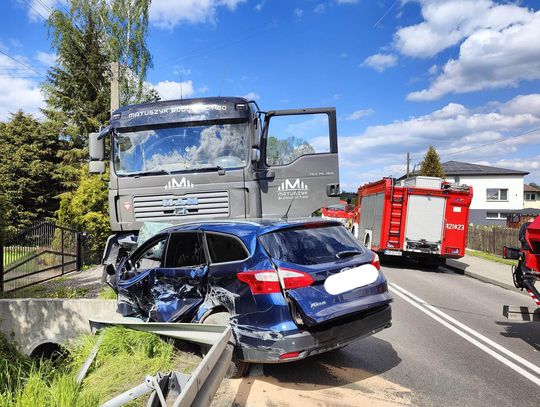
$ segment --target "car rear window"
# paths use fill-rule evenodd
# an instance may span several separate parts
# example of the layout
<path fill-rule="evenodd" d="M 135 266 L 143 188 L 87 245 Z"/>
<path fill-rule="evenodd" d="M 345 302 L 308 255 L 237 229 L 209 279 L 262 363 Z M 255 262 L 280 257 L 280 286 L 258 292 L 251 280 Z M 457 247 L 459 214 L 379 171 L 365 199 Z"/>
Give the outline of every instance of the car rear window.
<path fill-rule="evenodd" d="M 343 251 L 359 251 L 364 252 L 358 241 L 350 233 L 345 227 L 341 226 L 334 226 L 314 227 L 298 227 L 280 230 L 263 235 L 259 239 L 272 258 L 281 261 L 303 265 L 313 265 L 337 261 L 336 254 Z"/>

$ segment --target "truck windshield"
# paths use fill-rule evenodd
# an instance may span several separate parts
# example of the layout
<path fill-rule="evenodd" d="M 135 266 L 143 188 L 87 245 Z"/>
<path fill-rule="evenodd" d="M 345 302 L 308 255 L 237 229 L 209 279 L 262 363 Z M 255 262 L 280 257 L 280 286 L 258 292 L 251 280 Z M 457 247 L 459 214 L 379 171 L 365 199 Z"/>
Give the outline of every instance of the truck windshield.
<path fill-rule="evenodd" d="M 249 123 L 242 123 L 226 124 L 222 123 L 196 126 L 182 126 L 132 131 L 118 131 L 114 138 L 114 167 L 117 175 L 132 175 L 141 173 L 169 173 L 207 169 L 219 169 L 244 167 L 246 163 L 246 145 L 249 139 Z"/>

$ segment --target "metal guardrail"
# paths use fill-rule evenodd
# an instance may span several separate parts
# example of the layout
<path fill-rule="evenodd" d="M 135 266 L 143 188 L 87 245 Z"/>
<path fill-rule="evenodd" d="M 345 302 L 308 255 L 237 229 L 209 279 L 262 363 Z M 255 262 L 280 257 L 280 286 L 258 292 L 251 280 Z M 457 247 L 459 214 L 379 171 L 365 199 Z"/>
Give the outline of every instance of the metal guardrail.
<path fill-rule="evenodd" d="M 194 372 L 188 375 L 179 372 L 159 373 L 154 376 L 147 376 L 144 382 L 104 403 L 102 407 L 117 407 L 122 406 L 144 395 L 151 393 L 147 406 L 176 407 L 208 407 L 227 371 L 233 354 L 233 346 L 229 342 L 232 332 L 230 326 L 189 323 L 158 323 L 152 322 L 146 323 L 136 319 L 126 318 L 122 320 L 102 321 L 90 321 L 93 331 L 110 325 L 119 325 L 129 328 L 212 346 Z M 95 356 L 93 351 L 85 365 L 89 365 Z"/>

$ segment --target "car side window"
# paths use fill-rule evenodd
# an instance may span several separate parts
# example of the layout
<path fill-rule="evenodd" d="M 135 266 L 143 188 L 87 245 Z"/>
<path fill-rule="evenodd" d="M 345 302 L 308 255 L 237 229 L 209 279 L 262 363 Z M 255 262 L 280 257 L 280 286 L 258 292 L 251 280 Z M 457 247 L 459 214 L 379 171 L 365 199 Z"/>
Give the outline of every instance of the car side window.
<path fill-rule="evenodd" d="M 202 241 L 202 235 L 198 232 L 185 232 L 183 233 L 175 233 L 170 236 L 165 262 L 165 267 L 176 268 L 198 266 L 207 263 Z"/>
<path fill-rule="evenodd" d="M 141 256 L 135 259 L 135 264 L 136 268 L 141 270 L 146 269 L 157 268 L 161 266 L 167 239 L 165 236 L 164 238 L 159 240 L 154 244 L 147 249 Z"/>
<path fill-rule="evenodd" d="M 250 255 L 241 241 L 234 237 L 221 234 L 208 234 L 206 234 L 206 238 L 209 252 L 212 263 L 221 263 L 245 260 Z"/>

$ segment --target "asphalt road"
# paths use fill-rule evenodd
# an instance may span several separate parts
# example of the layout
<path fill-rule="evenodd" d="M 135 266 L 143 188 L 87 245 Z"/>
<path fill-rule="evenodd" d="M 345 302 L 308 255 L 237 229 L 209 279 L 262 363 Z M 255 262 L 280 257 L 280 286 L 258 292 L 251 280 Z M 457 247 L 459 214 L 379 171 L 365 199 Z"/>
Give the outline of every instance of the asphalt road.
<path fill-rule="evenodd" d="M 259 376 L 225 381 L 214 405 L 283 406 L 402 406 L 520 406 L 540 406 L 540 323 L 511 323 L 502 316 L 502 305 L 534 305 L 528 296 L 457 274 L 444 268 L 430 271 L 421 270 L 413 264 L 395 263 L 381 267 L 389 281 L 394 298 L 392 327 L 374 336 L 358 341 L 341 350 L 286 365 L 266 365 L 259 370 Z"/>

